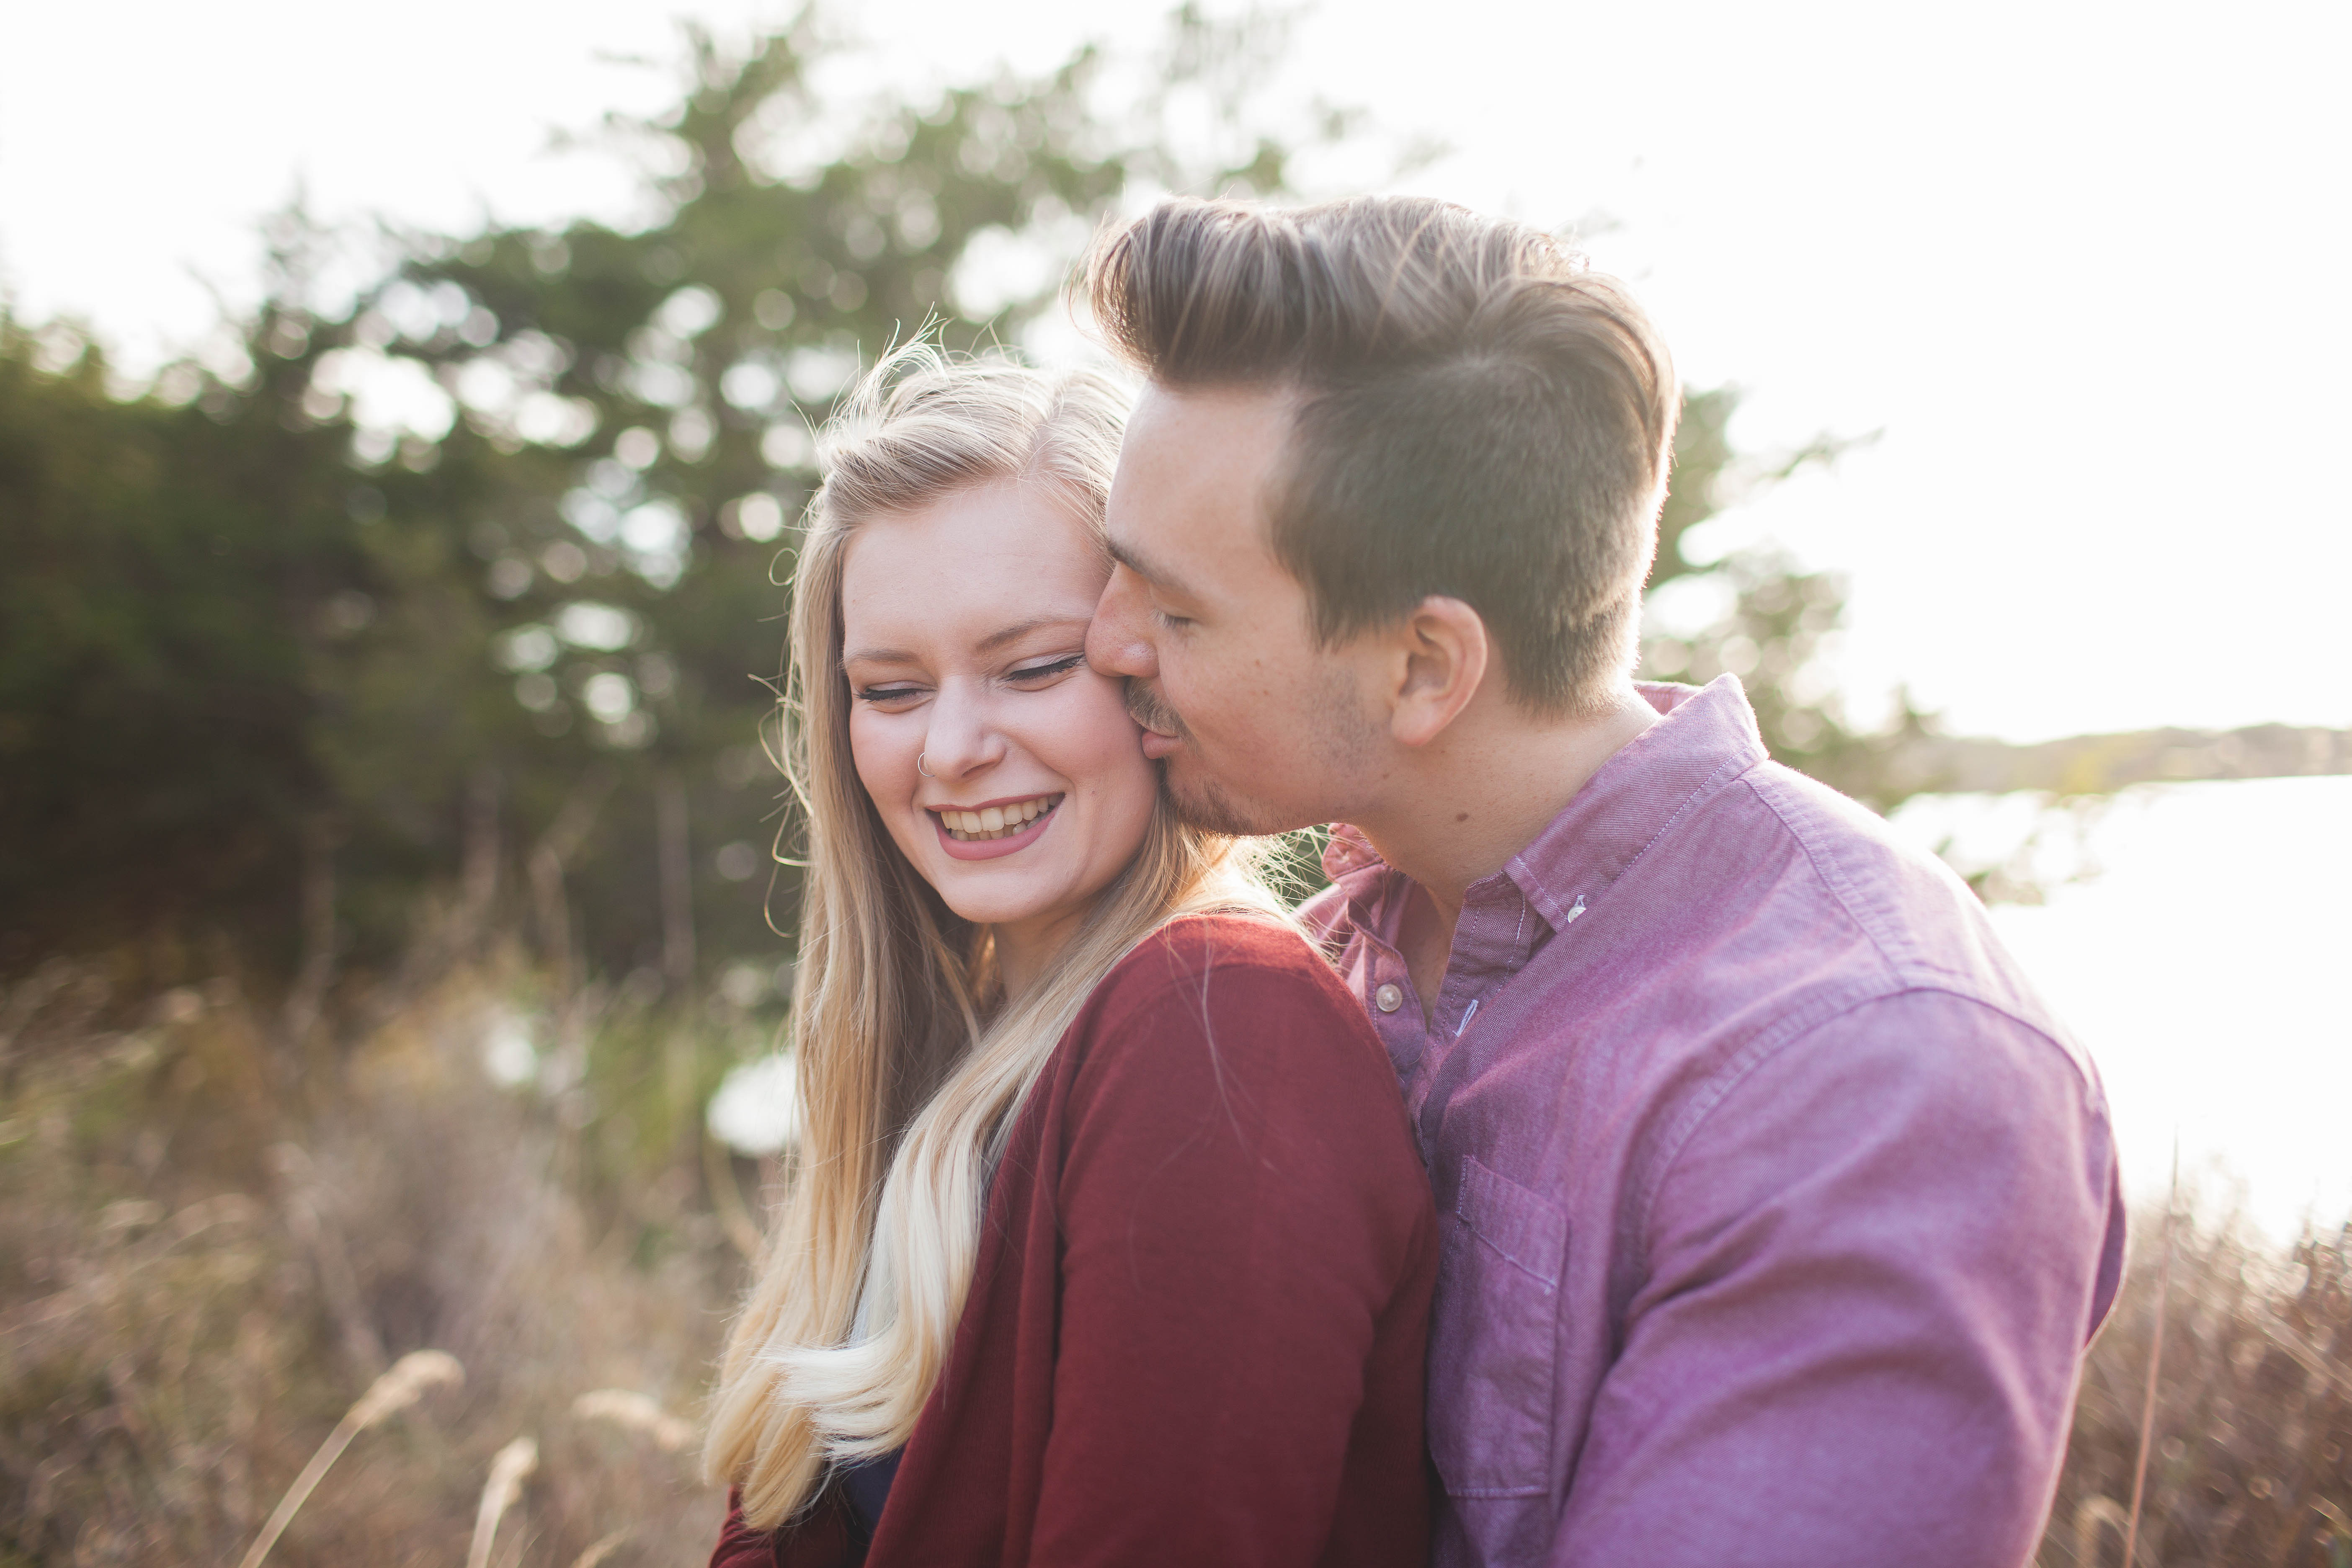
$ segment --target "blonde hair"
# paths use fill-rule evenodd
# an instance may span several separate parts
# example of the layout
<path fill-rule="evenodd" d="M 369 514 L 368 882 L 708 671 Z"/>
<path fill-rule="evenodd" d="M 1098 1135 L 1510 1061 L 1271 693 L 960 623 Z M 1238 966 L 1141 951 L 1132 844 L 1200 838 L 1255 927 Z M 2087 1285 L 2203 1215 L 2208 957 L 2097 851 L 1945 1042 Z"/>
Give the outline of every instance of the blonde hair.
<path fill-rule="evenodd" d="M 816 1498 L 829 1465 L 887 1454 L 906 1441 L 943 1367 L 973 1272 L 988 1177 L 1028 1090 L 1088 994 L 1118 962 L 1166 921 L 1184 912 L 1243 909 L 1279 914 L 1235 840 L 1181 824 L 1163 794 L 1139 850 L 1045 974 L 1020 995 L 1003 996 L 987 930 L 958 918 L 897 847 L 855 773 L 848 739 L 849 690 L 842 671 L 841 585 L 846 548 L 862 522 L 986 483 L 1027 484 L 1099 530 L 1126 406 L 1115 385 L 1092 373 L 1053 377 L 1003 361 L 952 361 L 920 342 L 887 357 L 865 381 L 819 447 L 824 482 L 812 503 L 793 591 L 783 762 L 807 838 L 793 1037 L 805 1127 L 787 1195 L 724 1353 L 704 1460 L 712 1480 L 739 1487 L 746 1521 L 772 1530 Z"/>
<path fill-rule="evenodd" d="M 1476 609 L 1496 641 L 1507 687 L 1531 711 L 1598 711 L 1612 702 L 1633 669 L 1641 591 L 1652 563 L 1681 399 L 1670 358 L 1642 309 L 1624 289 L 1540 230 L 1421 196 L 1370 196 L 1289 211 L 1243 203 L 1172 200 L 1101 238 L 1089 262 L 1086 291 L 1111 345 L 1163 385 L 1282 385 L 1298 394 L 1286 468 L 1269 500 L 1271 548 L 1307 591 L 1324 643 L 1400 620 L 1430 594 L 1460 597 Z"/>

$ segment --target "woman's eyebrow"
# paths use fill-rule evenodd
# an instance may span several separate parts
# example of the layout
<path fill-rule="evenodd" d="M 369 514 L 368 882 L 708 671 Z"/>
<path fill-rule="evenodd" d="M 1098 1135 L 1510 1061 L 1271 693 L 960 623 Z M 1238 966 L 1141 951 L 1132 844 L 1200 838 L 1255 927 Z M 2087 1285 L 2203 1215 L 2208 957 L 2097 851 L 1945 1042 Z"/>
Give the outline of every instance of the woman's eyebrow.
<path fill-rule="evenodd" d="M 1092 617 L 1088 616 L 1054 616 L 1035 617 L 1011 625 L 989 635 L 978 644 L 979 651 L 991 652 L 1040 629 L 1065 627 L 1085 628 Z"/>
<path fill-rule="evenodd" d="M 916 655 L 906 650 L 888 648 L 866 648 L 845 652 L 840 662 L 845 666 L 859 663 L 909 664 L 919 662 Z"/>
<path fill-rule="evenodd" d="M 1041 629 L 1066 628 L 1082 631 L 1090 622 L 1089 615 L 1064 615 L 1032 617 L 1005 626 L 986 636 L 977 645 L 977 652 L 992 652 Z M 919 656 L 908 650 L 884 647 L 853 649 L 843 654 L 841 662 L 845 666 L 861 663 L 880 664 L 919 664 Z"/>

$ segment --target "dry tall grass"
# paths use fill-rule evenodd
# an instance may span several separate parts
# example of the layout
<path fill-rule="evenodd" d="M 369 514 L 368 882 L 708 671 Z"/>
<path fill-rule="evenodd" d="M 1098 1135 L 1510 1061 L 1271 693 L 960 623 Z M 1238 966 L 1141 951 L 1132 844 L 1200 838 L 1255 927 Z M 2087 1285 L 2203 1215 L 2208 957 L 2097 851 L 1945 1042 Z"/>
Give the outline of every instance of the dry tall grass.
<path fill-rule="evenodd" d="M 268 1555 L 269 1565 L 457 1563 L 478 1539 L 488 1564 L 700 1563 L 716 1535 L 721 1500 L 698 1486 L 680 1424 L 694 1415 L 742 1262 L 709 1212 L 691 1114 L 712 1070 L 658 1012 L 593 992 L 556 1021 L 530 1012 L 527 982 L 509 971 L 465 973 L 418 997 L 345 1048 L 290 1052 L 227 981 L 133 1003 L 103 969 L 53 969 L 0 1001 L 0 1564 L 236 1563 L 257 1541 L 268 1512 L 362 1394 L 404 1352 L 432 1348 L 462 1363 L 467 1377 L 387 1417 L 320 1477 Z M 530 1085 L 500 1090 L 484 1075 L 484 1052 L 535 1020 L 546 1069 Z M 485 1489 L 502 1449 L 514 1508 L 490 1510 Z M 517 1436 L 537 1438 L 536 1471 L 518 1473 Z"/>
<path fill-rule="evenodd" d="M 2085 1368 L 2064 1472 L 2038 1562 L 2042 1568 L 2122 1564 L 2153 1349 L 2160 1323 L 2163 1342 L 2136 1555 L 2137 1563 L 2194 1568 L 2352 1568 L 2352 1227 L 2311 1232 L 2284 1249 L 2228 1217 L 2195 1220 L 2196 1205 L 2183 1202 L 2171 1229 L 2169 1281 L 2166 1281 L 2164 1215 L 2142 1215 L 2125 1290 Z"/>
<path fill-rule="evenodd" d="M 488 1568 L 700 1563 L 715 1536 L 720 1500 L 694 1481 L 691 1434 L 724 1315 L 740 1278 L 739 1184 L 759 1177 L 702 1147 L 699 1106 L 726 1063 L 763 1043 L 768 1026 L 724 1011 L 665 1010 L 625 987 L 543 1007 L 520 967 L 487 963 L 390 1005 L 347 1000 L 348 1043 L 293 1049 L 227 979 L 160 991 L 131 964 L 53 967 L 0 994 L 0 1565 L 238 1562 L 325 1444 L 349 1439 L 268 1549 L 267 1566 L 484 1563 Z M 2315 1235 L 2284 1251 L 2226 1224 L 2177 1226 L 2138 1562 L 2175 1568 L 2352 1568 L 2352 1234 Z M 2160 1215 L 2144 1224 L 2122 1304 L 2094 1351 L 2040 1568 L 2121 1563 L 2162 1260 Z M 466 1379 L 362 1424 L 352 1407 L 403 1355 L 428 1348 L 461 1362 Z"/>

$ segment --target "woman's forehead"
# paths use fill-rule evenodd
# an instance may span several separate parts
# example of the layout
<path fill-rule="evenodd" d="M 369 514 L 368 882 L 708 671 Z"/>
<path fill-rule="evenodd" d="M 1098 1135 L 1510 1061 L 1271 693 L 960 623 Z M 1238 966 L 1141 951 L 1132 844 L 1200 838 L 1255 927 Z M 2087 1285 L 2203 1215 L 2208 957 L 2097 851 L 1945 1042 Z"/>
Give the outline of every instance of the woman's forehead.
<path fill-rule="evenodd" d="M 845 552 L 842 587 L 845 658 L 891 651 L 932 658 L 948 652 L 990 652 L 1026 632 L 1089 620 L 1109 568 L 1085 524 L 1037 487 L 1003 484 L 954 493 L 922 508 L 877 516 L 860 524 Z"/>

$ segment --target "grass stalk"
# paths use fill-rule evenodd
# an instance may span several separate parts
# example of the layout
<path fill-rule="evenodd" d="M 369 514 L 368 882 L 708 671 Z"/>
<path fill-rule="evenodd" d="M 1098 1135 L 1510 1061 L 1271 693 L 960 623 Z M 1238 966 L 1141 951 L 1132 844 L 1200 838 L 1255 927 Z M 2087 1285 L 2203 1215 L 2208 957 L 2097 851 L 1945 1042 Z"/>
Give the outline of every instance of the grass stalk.
<path fill-rule="evenodd" d="M 2126 1514 L 2123 1508 L 2105 1496 L 2095 1494 L 2084 1498 L 2076 1509 L 2073 1522 L 2075 1562 L 2079 1568 L 2098 1568 L 2099 1531 L 2104 1527 L 2114 1529 L 2120 1540 L 2126 1532 Z"/>
<path fill-rule="evenodd" d="M 2157 1407 L 2169 1287 L 2174 1257 L 2174 1231 L 2178 1215 L 2179 1160 L 2179 1135 L 2176 1129 L 2170 1184 L 2164 1229 L 2164 1251 L 2161 1262 L 2142 1418 L 2138 1436 L 2132 1492 L 2125 1534 L 2124 1568 L 2133 1568 L 2137 1561 L 2137 1539 L 2144 1504 L 2146 1480 Z"/>
<path fill-rule="evenodd" d="M 539 1455 L 535 1439 L 527 1435 L 516 1437 L 495 1455 L 480 1500 L 467 1568 L 486 1568 L 500 1518 L 520 1497 L 522 1483 L 536 1468 Z"/>
<path fill-rule="evenodd" d="M 595 1568 L 627 1539 L 632 1531 L 625 1527 L 603 1536 L 585 1550 L 572 1562 L 572 1568 Z"/>
<path fill-rule="evenodd" d="M 617 1388 L 594 1390 L 577 1396 L 571 1410 L 576 1418 L 605 1421 L 648 1437 L 664 1452 L 679 1452 L 693 1441 L 697 1432 L 691 1424 L 666 1412 L 654 1399 L 637 1392 Z"/>
<path fill-rule="evenodd" d="M 461 1384 L 464 1373 L 459 1363 L 443 1352 L 427 1350 L 410 1352 L 380 1376 L 344 1415 L 295 1479 L 239 1563 L 239 1568 L 257 1568 L 329 1469 L 359 1434 L 414 1403 L 432 1385 Z"/>

